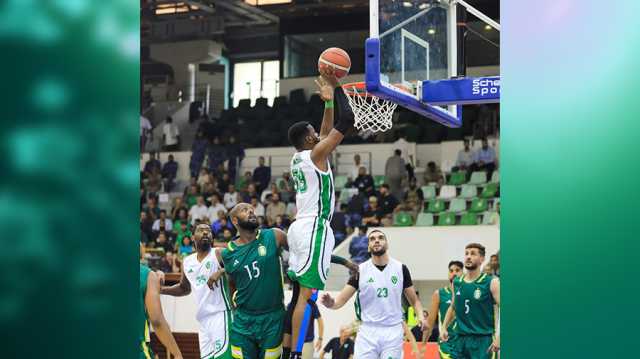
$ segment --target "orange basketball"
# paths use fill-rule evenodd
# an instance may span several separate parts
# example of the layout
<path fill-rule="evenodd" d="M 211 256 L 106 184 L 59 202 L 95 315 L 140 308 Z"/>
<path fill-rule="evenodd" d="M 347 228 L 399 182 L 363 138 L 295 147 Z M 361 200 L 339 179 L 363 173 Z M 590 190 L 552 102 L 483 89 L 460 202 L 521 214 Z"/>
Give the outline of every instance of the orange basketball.
<path fill-rule="evenodd" d="M 349 72 L 351 65 L 351 61 L 349 56 L 347 52 L 339 48 L 333 47 L 325 50 L 320 56 L 318 63 L 318 69 L 320 70 L 325 68 L 329 66 L 333 67 L 335 71 L 335 76 L 339 79 L 345 77 Z"/>

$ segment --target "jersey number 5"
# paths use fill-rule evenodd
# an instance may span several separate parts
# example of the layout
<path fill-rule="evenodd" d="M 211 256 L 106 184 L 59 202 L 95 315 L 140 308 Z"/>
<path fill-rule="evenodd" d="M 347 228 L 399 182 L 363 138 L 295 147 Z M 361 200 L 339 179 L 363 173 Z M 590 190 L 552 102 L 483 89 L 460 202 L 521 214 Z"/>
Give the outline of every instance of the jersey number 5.
<path fill-rule="evenodd" d="M 466 299 L 464 303 L 465 307 L 465 314 L 468 314 L 470 310 L 470 308 L 468 304 L 470 300 L 468 299 Z"/>
<path fill-rule="evenodd" d="M 260 276 L 260 270 L 258 266 L 257 265 L 257 261 L 253 261 L 252 264 L 252 268 L 253 270 L 250 269 L 248 265 L 244 265 L 244 267 L 246 270 L 249 276 L 250 281 L 251 280 Z"/>
<path fill-rule="evenodd" d="M 291 170 L 291 171 L 294 182 L 294 185 L 297 193 L 303 193 L 307 191 L 307 183 L 306 179 L 302 170 L 295 168 Z"/>

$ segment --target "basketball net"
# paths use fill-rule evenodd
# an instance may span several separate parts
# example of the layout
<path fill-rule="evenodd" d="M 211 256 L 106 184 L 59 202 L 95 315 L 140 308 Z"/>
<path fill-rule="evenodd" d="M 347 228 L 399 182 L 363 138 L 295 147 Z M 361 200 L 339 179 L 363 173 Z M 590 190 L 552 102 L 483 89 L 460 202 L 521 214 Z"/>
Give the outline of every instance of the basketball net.
<path fill-rule="evenodd" d="M 360 131 L 384 132 L 390 129 L 393 125 L 392 121 L 393 113 L 397 106 L 397 104 L 372 95 L 368 93 L 364 82 L 358 82 L 342 85 L 343 89 L 348 98 L 349 104 L 354 114 L 355 122 L 355 128 Z"/>

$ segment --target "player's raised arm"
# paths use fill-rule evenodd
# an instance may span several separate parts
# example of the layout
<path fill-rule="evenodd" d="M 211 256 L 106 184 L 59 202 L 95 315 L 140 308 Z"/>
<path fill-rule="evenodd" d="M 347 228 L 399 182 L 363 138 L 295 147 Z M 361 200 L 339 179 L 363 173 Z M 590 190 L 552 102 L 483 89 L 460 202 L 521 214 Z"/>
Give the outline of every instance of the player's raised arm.
<path fill-rule="evenodd" d="M 148 313 L 149 321 L 153 327 L 156 334 L 161 343 L 166 346 L 168 351 L 176 357 L 174 358 L 182 359 L 182 355 L 178 346 L 171 332 L 168 324 L 163 314 L 160 299 L 160 281 L 156 273 L 150 272 L 147 279 L 147 288 L 145 296 L 145 306 Z"/>
<path fill-rule="evenodd" d="M 325 103 L 323 118 L 320 131 L 320 140 L 324 139 L 334 127 L 334 89 L 339 86 L 339 83 L 335 76 L 334 71 L 332 67 L 327 67 L 319 70 L 321 75 L 315 82 L 318 87 L 318 94 Z"/>
<path fill-rule="evenodd" d="M 498 352 L 500 349 L 500 283 L 498 278 L 493 278 L 490 285 L 490 290 L 492 295 L 495 302 L 494 310 L 495 330 L 495 334 L 494 339 L 489 349 L 490 352 Z"/>
<path fill-rule="evenodd" d="M 438 310 L 440 302 L 439 290 L 435 290 L 432 296 L 431 305 L 429 311 L 430 314 L 427 319 L 427 327 L 423 334 L 422 342 L 427 342 L 437 322 Z"/>
<path fill-rule="evenodd" d="M 180 282 L 171 286 L 162 286 L 160 289 L 160 294 L 181 297 L 179 296 L 184 296 L 190 294 L 191 290 L 191 286 L 185 274 L 184 267 L 184 263 L 182 266 L 182 273 L 181 277 Z"/>
<path fill-rule="evenodd" d="M 330 154 L 341 142 L 349 129 L 354 128 L 355 118 L 347 98 L 341 86 L 334 89 L 334 117 L 337 121 L 333 129 L 330 130 L 329 134 L 316 145 L 311 152 L 311 159 L 318 168 L 322 169 L 326 166 L 326 162 Z"/>

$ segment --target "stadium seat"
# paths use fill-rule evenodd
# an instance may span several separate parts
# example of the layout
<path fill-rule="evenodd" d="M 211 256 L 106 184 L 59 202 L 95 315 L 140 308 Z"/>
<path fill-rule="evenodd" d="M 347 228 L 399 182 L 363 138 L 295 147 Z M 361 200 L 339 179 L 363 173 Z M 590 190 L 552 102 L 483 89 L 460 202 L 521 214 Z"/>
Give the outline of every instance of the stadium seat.
<path fill-rule="evenodd" d="M 456 187 L 454 186 L 446 185 L 441 187 L 440 191 L 439 198 L 444 199 L 451 199 L 456 197 Z"/>
<path fill-rule="evenodd" d="M 468 183 L 476 185 L 483 184 L 487 182 L 487 176 L 486 172 L 482 171 L 477 171 L 472 173 L 471 177 Z"/>
<path fill-rule="evenodd" d="M 472 201 L 471 207 L 469 208 L 469 212 L 476 213 L 485 212 L 488 208 L 488 204 L 486 199 L 482 198 L 477 198 Z"/>
<path fill-rule="evenodd" d="M 495 183 L 499 183 L 500 181 L 500 176 L 499 171 L 494 171 L 492 175 L 491 180 L 490 182 Z"/>
<path fill-rule="evenodd" d="M 477 189 L 476 185 L 472 185 L 467 184 L 463 185 L 462 186 L 460 197 L 461 198 L 469 199 L 474 198 L 477 196 Z"/>
<path fill-rule="evenodd" d="M 340 192 L 339 201 L 340 203 L 347 204 L 349 203 L 350 199 L 358 193 L 358 189 L 356 188 L 343 188 Z"/>
<path fill-rule="evenodd" d="M 487 211 L 483 213 L 482 220 L 482 224 L 485 225 L 490 225 L 491 218 L 494 212 L 492 211 Z"/>
<path fill-rule="evenodd" d="M 376 189 L 380 188 L 381 185 L 385 183 L 385 176 L 383 175 L 377 175 L 375 176 L 374 177 L 374 185 Z"/>
<path fill-rule="evenodd" d="M 490 198 L 495 197 L 498 191 L 498 185 L 497 183 L 489 182 L 484 188 L 481 194 L 480 195 L 481 198 Z"/>
<path fill-rule="evenodd" d="M 445 210 L 445 202 L 439 199 L 434 199 L 428 203 L 427 210 L 427 212 L 432 213 L 437 213 L 441 212 Z"/>
<path fill-rule="evenodd" d="M 347 184 L 348 180 L 347 176 L 340 175 L 336 175 L 338 176 L 335 176 L 334 181 L 335 189 L 339 191 L 340 190 L 342 190 L 345 186 Z"/>
<path fill-rule="evenodd" d="M 477 225 L 478 223 L 478 216 L 474 213 L 464 213 L 461 217 L 460 225 Z"/>
<path fill-rule="evenodd" d="M 497 204 L 501 203 L 500 202 L 500 198 L 496 198 L 493 200 L 493 204 L 492 208 L 494 211 L 497 210 Z"/>
<path fill-rule="evenodd" d="M 457 172 L 455 172 L 451 173 L 448 184 L 451 185 L 457 186 L 466 183 L 466 173 L 461 171 Z"/>
<path fill-rule="evenodd" d="M 394 215 L 393 222 L 393 226 L 412 226 L 413 224 L 413 220 L 410 214 L 406 212 L 398 212 L 398 213 Z"/>
<path fill-rule="evenodd" d="M 423 193 L 424 200 L 430 200 L 435 198 L 436 196 L 436 187 L 431 185 L 432 186 L 425 186 L 421 187 L 421 189 Z"/>
<path fill-rule="evenodd" d="M 454 213 L 450 212 L 444 212 L 439 215 L 437 226 L 444 226 L 455 225 L 456 221 L 456 218 Z"/>
<path fill-rule="evenodd" d="M 459 213 L 465 211 L 466 211 L 466 199 L 456 198 L 450 202 L 449 212 Z"/>
<path fill-rule="evenodd" d="M 416 226 L 433 226 L 434 224 L 434 217 L 432 213 L 419 213 L 419 214 L 416 221 Z"/>

